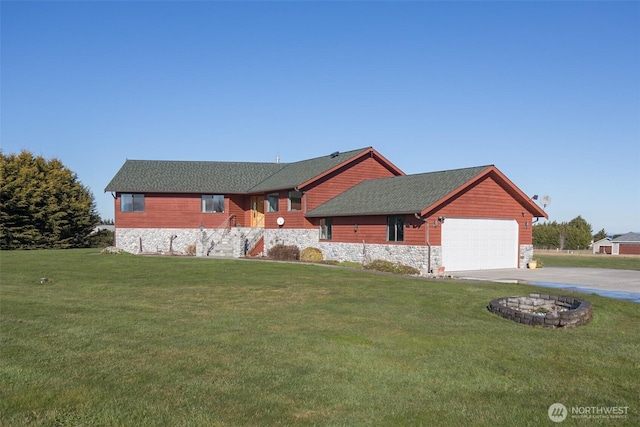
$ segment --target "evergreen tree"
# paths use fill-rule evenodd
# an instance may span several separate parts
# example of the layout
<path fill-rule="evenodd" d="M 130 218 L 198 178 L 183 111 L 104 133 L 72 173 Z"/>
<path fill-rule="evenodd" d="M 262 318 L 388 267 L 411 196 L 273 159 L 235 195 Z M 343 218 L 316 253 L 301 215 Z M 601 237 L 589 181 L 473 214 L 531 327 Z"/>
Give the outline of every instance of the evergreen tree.
<path fill-rule="evenodd" d="M 593 236 L 594 241 L 598 241 L 603 239 L 607 237 L 607 234 L 604 228 L 597 233 Z"/>
<path fill-rule="evenodd" d="M 0 185 L 0 249 L 62 248 L 83 247 L 87 245 L 87 237 L 99 221 L 93 196 L 90 191 L 79 182 L 77 176 L 57 159 L 46 160 L 41 156 L 34 157 L 29 151 L 23 151 L 18 155 L 0 153 L 1 180 Z"/>

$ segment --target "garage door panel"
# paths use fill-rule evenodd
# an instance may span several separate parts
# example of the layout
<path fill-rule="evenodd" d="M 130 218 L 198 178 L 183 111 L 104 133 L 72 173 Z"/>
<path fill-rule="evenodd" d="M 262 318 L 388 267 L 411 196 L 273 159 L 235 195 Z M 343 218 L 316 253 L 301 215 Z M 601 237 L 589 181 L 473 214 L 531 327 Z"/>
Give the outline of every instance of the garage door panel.
<path fill-rule="evenodd" d="M 442 225 L 442 261 L 447 271 L 455 271 L 485 269 L 517 268 L 518 254 L 518 226 L 516 220 L 478 219 L 447 218 Z"/>

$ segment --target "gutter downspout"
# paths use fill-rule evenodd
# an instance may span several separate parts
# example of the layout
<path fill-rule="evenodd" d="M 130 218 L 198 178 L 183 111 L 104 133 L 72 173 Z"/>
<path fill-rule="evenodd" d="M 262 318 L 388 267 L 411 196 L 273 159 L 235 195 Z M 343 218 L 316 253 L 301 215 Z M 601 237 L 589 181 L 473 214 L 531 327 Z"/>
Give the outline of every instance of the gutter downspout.
<path fill-rule="evenodd" d="M 426 226 L 426 244 L 428 248 L 428 258 L 427 262 L 428 270 L 428 274 L 432 274 L 431 263 L 431 246 L 429 236 L 429 222 L 428 218 L 422 218 L 420 214 L 419 213 L 415 213 L 414 215 L 418 220 L 422 220 Z"/>

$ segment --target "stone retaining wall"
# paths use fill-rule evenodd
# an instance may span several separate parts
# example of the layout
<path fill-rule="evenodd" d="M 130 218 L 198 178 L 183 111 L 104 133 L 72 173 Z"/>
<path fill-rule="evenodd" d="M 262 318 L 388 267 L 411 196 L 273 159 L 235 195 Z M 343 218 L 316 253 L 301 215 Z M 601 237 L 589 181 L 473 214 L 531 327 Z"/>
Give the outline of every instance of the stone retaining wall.
<path fill-rule="evenodd" d="M 587 324 L 593 318 L 593 309 L 591 303 L 574 297 L 549 294 L 532 293 L 527 297 L 505 297 L 492 300 L 487 307 L 489 311 L 507 319 L 520 323 L 533 326 L 540 326 L 550 328 L 569 328 Z M 536 313 L 535 310 L 548 312 Z"/>
<path fill-rule="evenodd" d="M 437 272 L 442 263 L 442 246 L 431 246 L 430 263 L 432 272 L 428 271 L 429 248 L 425 246 L 396 244 L 343 243 L 319 240 L 319 233 L 317 229 L 264 229 L 264 253 L 277 244 L 296 245 L 301 251 L 307 247 L 315 247 L 321 250 L 325 260 L 348 261 L 366 264 L 379 259 L 414 267 L 424 276 Z M 221 229 L 172 229 L 116 228 L 115 237 L 117 247 L 131 253 L 168 253 L 185 254 L 195 249 L 195 256 L 207 256 L 211 254 L 214 247 L 219 247 L 223 238 Z M 234 257 L 244 256 L 243 248 L 244 240 L 251 236 L 252 228 L 232 227 L 224 237 L 232 247 Z M 520 245 L 520 268 L 526 268 L 526 264 L 532 259 L 532 245 Z"/>
<path fill-rule="evenodd" d="M 332 260 L 341 262 L 347 261 L 366 264 L 379 259 L 410 266 L 417 268 L 423 276 L 428 275 L 428 268 L 427 264 L 428 250 L 426 246 L 401 245 L 395 244 L 344 243 L 319 240 L 319 232 L 315 229 L 266 229 L 264 234 L 265 254 L 272 247 L 278 244 L 298 246 L 301 251 L 307 247 L 314 247 L 320 249 L 325 260 Z M 431 250 L 431 268 L 436 269 L 441 263 L 441 247 L 433 246 Z"/>
<path fill-rule="evenodd" d="M 131 229 L 117 228 L 115 234 L 116 246 L 124 251 L 135 254 L 146 253 L 162 253 L 187 254 L 191 246 L 195 246 L 195 256 L 206 256 L 223 238 L 223 230 L 217 229 L 153 229 L 135 228 Z M 232 244 L 234 257 L 244 256 L 243 249 L 244 239 L 248 236 L 252 228 L 232 227 L 225 236 Z"/>

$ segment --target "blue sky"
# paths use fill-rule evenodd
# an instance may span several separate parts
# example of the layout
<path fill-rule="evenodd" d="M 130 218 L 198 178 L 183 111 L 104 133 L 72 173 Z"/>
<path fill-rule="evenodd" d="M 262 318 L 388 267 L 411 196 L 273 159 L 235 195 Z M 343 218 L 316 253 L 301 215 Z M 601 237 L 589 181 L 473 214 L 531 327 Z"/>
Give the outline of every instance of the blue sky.
<path fill-rule="evenodd" d="M 186 2 L 0 2 L 1 26 L 1 147 L 6 154 L 26 149 L 48 158 L 57 157 L 93 192 L 102 218 L 113 218 L 113 198 L 102 190 L 126 159 L 147 159 L 246 161 L 291 162 L 371 145 L 408 174 L 495 163 L 525 194 L 551 195 L 550 220 L 568 221 L 580 214 L 595 229 L 617 234 L 640 229 L 640 2 L 499 2 L 220 2 L 208 1 Z"/>

